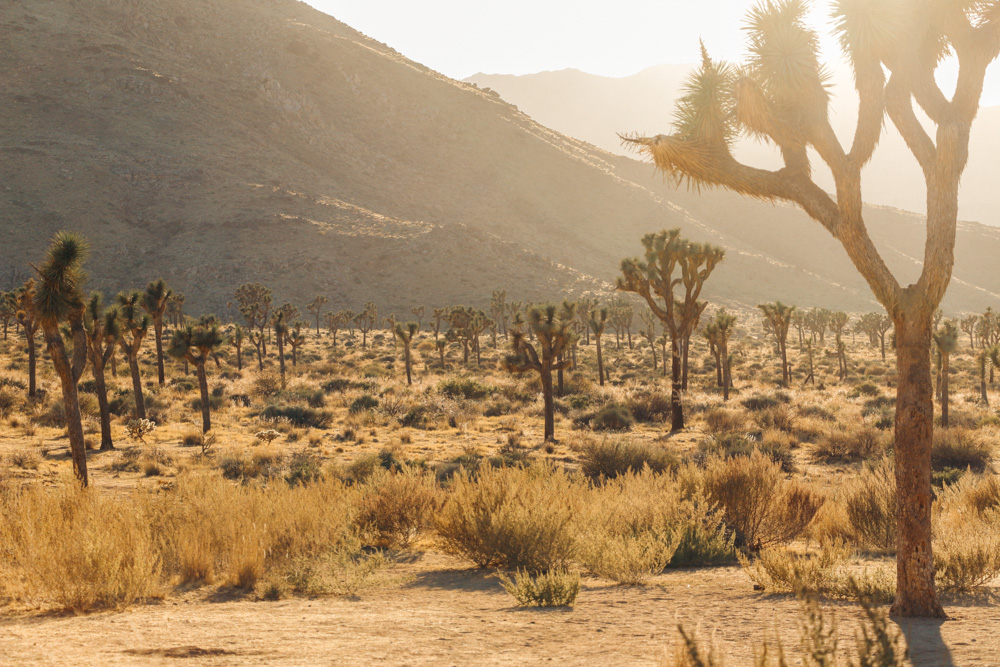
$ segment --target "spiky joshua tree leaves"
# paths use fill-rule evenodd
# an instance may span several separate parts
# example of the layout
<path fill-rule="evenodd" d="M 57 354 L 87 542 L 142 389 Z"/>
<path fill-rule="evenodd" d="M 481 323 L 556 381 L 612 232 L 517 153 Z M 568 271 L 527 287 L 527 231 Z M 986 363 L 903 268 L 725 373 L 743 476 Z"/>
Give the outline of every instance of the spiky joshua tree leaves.
<path fill-rule="evenodd" d="M 168 353 L 173 357 L 179 359 L 185 359 L 195 367 L 200 389 L 202 418 L 203 422 L 203 433 L 209 432 L 211 428 L 210 404 L 206 368 L 207 360 L 224 345 L 226 341 L 217 324 L 210 321 L 206 321 L 194 326 L 189 326 L 175 332 L 170 342 Z"/>
<path fill-rule="evenodd" d="M 85 302 L 82 287 L 85 278 L 82 268 L 88 245 L 80 236 L 61 231 L 53 240 L 44 263 L 36 269 L 39 278 L 31 290 L 32 298 L 26 305 L 32 310 L 32 317 L 36 318 L 43 332 L 48 352 L 60 381 L 65 409 L 65 418 L 75 475 L 83 487 L 88 485 L 87 463 L 77 385 L 86 365 L 87 351 L 87 337 L 84 325 Z M 73 346 L 72 358 L 68 352 L 60 328 L 61 323 L 68 323 Z"/>
<path fill-rule="evenodd" d="M 897 595 L 892 611 L 903 616 L 944 616 L 936 594 L 931 539 L 931 448 L 933 421 L 933 393 L 930 364 L 933 317 L 951 279 L 956 232 L 959 182 L 967 163 L 971 125 L 978 111 L 986 69 L 1000 55 L 1000 0 L 962 1 L 842 0 L 832 3 L 834 26 L 852 71 L 860 102 L 852 145 L 844 147 L 830 125 L 827 74 L 819 60 L 818 35 L 805 25 L 806 0 L 759 2 L 747 17 L 749 60 L 738 69 L 712 60 L 703 49 L 702 66 L 694 73 L 678 106 L 674 135 L 628 138 L 632 145 L 651 156 L 660 169 L 698 186 L 720 186 L 756 198 L 797 203 L 838 240 L 895 325 L 898 374 L 895 449 L 898 500 Z M 927 195 L 925 254 L 920 278 L 904 288 L 891 272 L 868 234 L 863 215 L 861 173 L 876 149 L 886 116 L 894 124 L 923 170 Z M 785 165 L 774 172 L 739 163 L 730 148 L 738 134 L 749 134 L 778 146 Z M 958 60 L 960 74 L 950 99 L 939 87 L 934 72 L 949 56 Z M 830 169 L 836 186 L 834 196 L 817 186 L 811 176 L 810 147 Z M 920 121 L 914 102 L 928 122 Z"/>
<path fill-rule="evenodd" d="M 537 340 L 537 348 L 527 341 L 526 334 L 518 329 L 511 333 L 513 353 L 504 359 L 504 367 L 511 372 L 520 373 L 531 371 L 539 373 L 542 385 L 544 406 L 544 437 L 546 441 L 554 440 L 554 417 L 552 372 L 572 367 L 571 359 L 557 361 L 569 348 L 573 340 L 572 328 L 575 312 L 572 305 L 564 302 L 562 308 L 549 304 L 532 307 L 528 313 L 527 323 Z"/>
<path fill-rule="evenodd" d="M 679 228 L 646 235 L 641 239 L 645 250 L 644 261 L 634 258 L 623 260 L 621 267 L 623 276 L 618 279 L 617 290 L 637 293 L 644 298 L 652 311 L 661 321 L 669 333 L 671 344 L 671 426 L 673 431 L 683 430 L 684 426 L 682 402 L 682 350 L 704 308 L 704 304 L 698 301 L 705 282 L 724 257 L 724 250 L 707 244 L 694 243 L 681 237 Z M 674 291 L 680 287 L 680 295 Z"/>

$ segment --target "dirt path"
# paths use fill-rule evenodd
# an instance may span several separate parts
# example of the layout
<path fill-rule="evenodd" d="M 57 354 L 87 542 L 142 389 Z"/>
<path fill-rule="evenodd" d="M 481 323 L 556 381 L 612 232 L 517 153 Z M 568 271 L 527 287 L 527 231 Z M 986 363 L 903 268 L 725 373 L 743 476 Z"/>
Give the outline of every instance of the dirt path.
<path fill-rule="evenodd" d="M 192 595 L 143 606 L 121 613 L 104 613 L 78 617 L 6 617 L 0 621 L 0 655 L 4 664 L 173 664 L 181 657 L 200 664 L 362 664 L 369 663 L 462 665 L 494 663 L 617 664 L 653 664 L 664 661 L 674 642 L 676 623 L 697 629 L 702 639 L 713 638 L 731 665 L 746 665 L 763 637 L 780 630 L 789 649 L 798 644 L 798 605 L 793 599 L 755 594 L 739 568 L 670 572 L 646 587 L 614 587 L 587 580 L 573 610 L 519 610 L 494 579 L 444 556 L 431 553 L 416 563 L 396 565 L 393 572 L 407 583 L 366 592 L 355 598 L 292 599 L 274 602 L 218 601 Z M 981 601 L 947 608 L 954 619 L 942 623 L 918 621 L 905 626 L 916 665 L 1000 665 L 1000 607 Z M 838 604 L 834 606 L 843 646 L 853 646 L 857 608 Z"/>

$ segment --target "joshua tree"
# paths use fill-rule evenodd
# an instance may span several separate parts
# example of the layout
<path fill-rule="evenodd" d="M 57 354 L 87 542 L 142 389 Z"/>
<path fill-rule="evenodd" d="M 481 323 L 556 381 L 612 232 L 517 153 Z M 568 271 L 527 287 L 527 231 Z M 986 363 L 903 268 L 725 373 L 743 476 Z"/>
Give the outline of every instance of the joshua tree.
<path fill-rule="evenodd" d="M 828 322 L 828 327 L 835 335 L 835 342 L 838 360 L 838 377 L 842 382 L 846 377 L 848 372 L 846 354 L 846 347 L 842 339 L 843 332 L 850 320 L 846 312 L 838 311 L 830 314 Z"/>
<path fill-rule="evenodd" d="M 989 400 L 987 392 L 986 373 L 986 367 L 992 360 L 992 354 L 1000 355 L 1000 348 L 994 348 L 991 350 L 982 350 L 977 356 L 977 362 L 979 374 L 980 386 L 980 399 L 985 407 L 989 408 Z"/>
<path fill-rule="evenodd" d="M 692 334 L 699 324 L 701 316 L 707 306 L 707 302 L 702 301 L 695 304 L 692 319 L 688 324 L 687 329 L 682 332 L 681 344 L 682 358 L 682 391 L 687 391 L 688 387 L 688 370 L 690 339 Z"/>
<path fill-rule="evenodd" d="M 168 320 L 173 327 L 178 328 L 183 325 L 184 319 L 184 314 L 183 309 L 185 298 L 184 293 L 173 293 L 172 297 L 168 301 L 167 310 L 166 312 Z"/>
<path fill-rule="evenodd" d="M 354 315 L 350 310 L 339 310 L 335 313 L 327 313 L 325 318 L 326 322 L 326 327 L 333 336 L 333 346 L 337 348 L 337 332 L 344 328 Z"/>
<path fill-rule="evenodd" d="M 26 305 L 31 309 L 31 317 L 36 319 L 43 332 L 48 352 L 60 381 L 64 404 L 66 425 L 75 474 L 81 485 L 88 486 L 87 462 L 77 386 L 86 365 L 87 353 L 87 336 L 84 324 L 84 295 L 81 287 L 85 278 L 81 267 L 88 247 L 82 238 L 68 232 L 60 232 L 53 240 L 44 263 L 37 270 L 38 280 L 27 292 L 31 297 Z M 61 322 L 68 324 L 73 346 L 72 358 L 68 353 L 60 326 Z"/>
<path fill-rule="evenodd" d="M 976 314 L 972 314 L 961 319 L 959 324 L 962 331 L 966 333 L 969 337 L 971 349 L 975 349 L 976 345 L 975 334 L 979 318 Z"/>
<path fill-rule="evenodd" d="M 433 311 L 433 316 L 435 340 L 438 340 L 442 323 L 447 320 L 450 309 L 448 308 L 435 308 Z"/>
<path fill-rule="evenodd" d="M 24 333 L 27 345 L 28 377 L 29 381 L 28 396 L 31 400 L 37 396 L 37 382 L 36 378 L 37 356 L 35 338 L 40 325 L 32 305 L 34 299 L 36 282 L 30 279 L 16 294 L 17 308 L 16 317 Z"/>
<path fill-rule="evenodd" d="M 933 337 L 939 356 L 939 390 L 941 406 L 941 427 L 948 427 L 949 415 L 949 363 L 950 355 L 956 351 L 958 346 L 959 331 L 954 322 L 947 320 L 941 328 L 936 331 Z"/>
<path fill-rule="evenodd" d="M 885 345 L 885 335 L 892 326 L 892 319 L 885 314 L 873 313 L 863 314 L 858 323 L 860 330 L 868 335 L 873 345 L 880 345 L 882 361 L 886 359 Z"/>
<path fill-rule="evenodd" d="M 236 351 L 237 363 L 237 371 L 242 371 L 242 349 L 244 341 L 244 329 L 237 322 L 232 328 L 231 340 Z"/>
<path fill-rule="evenodd" d="M 658 361 L 655 344 L 656 334 L 655 326 L 658 320 L 654 314 L 647 309 L 640 312 L 640 316 L 645 326 L 640 332 L 647 342 L 650 347 L 653 363 L 653 367 L 654 373 L 658 368 Z M 720 376 L 720 387 L 721 385 L 721 374 Z"/>
<path fill-rule="evenodd" d="M 617 289 L 637 293 L 645 299 L 652 311 L 669 331 L 671 343 L 671 393 L 672 431 L 685 428 L 681 398 L 682 385 L 681 348 L 683 340 L 693 331 L 694 323 L 704 306 L 697 302 L 705 282 L 724 255 L 724 250 L 707 244 L 694 243 L 680 237 L 680 229 L 674 229 L 646 235 L 641 239 L 645 250 L 645 262 L 635 258 L 623 260 L 621 267 L 623 277 L 618 279 Z M 681 298 L 676 297 L 674 289 L 679 286 L 684 290 Z"/>
<path fill-rule="evenodd" d="M 439 357 L 442 370 L 445 368 L 445 354 L 447 346 L 447 340 L 443 338 L 439 338 L 435 340 L 435 346 L 439 354 Z"/>
<path fill-rule="evenodd" d="M 271 325 L 275 333 L 277 346 L 282 389 L 286 384 L 285 373 L 285 363 L 284 346 L 289 327 L 285 317 L 285 312 L 281 310 L 277 310 L 272 318 Z"/>
<path fill-rule="evenodd" d="M 534 371 L 539 372 L 542 386 L 544 405 L 544 440 L 554 440 L 554 425 L 552 372 L 571 367 L 571 360 L 557 361 L 567 349 L 571 341 L 571 330 L 574 313 L 564 307 L 561 312 L 554 304 L 532 307 L 528 314 L 528 325 L 535 334 L 541 353 L 540 357 L 534 345 L 528 342 L 523 331 L 516 331 L 512 337 L 513 354 L 505 358 L 504 365 L 510 372 L 520 373 Z"/>
<path fill-rule="evenodd" d="M 113 308 L 104 310 L 101 293 L 94 292 L 91 296 L 85 310 L 84 323 L 87 339 L 87 354 L 93 375 L 99 407 L 102 437 L 100 450 L 105 451 L 114 449 L 111 431 L 110 415 L 105 376 L 105 368 L 114 353 L 121 331 L 117 310 Z"/>
<path fill-rule="evenodd" d="M 367 341 L 367 333 L 377 326 L 378 318 L 378 310 L 376 305 L 369 300 L 365 305 L 364 310 L 355 317 L 354 321 L 363 335 L 363 341 L 362 348 L 366 347 Z"/>
<path fill-rule="evenodd" d="M 150 315 L 153 325 L 157 360 L 157 373 L 158 385 L 162 387 L 165 382 L 162 336 L 163 330 L 163 319 L 171 297 L 172 293 L 163 280 L 160 279 L 149 283 L 143 296 L 142 307 Z"/>
<path fill-rule="evenodd" d="M 408 385 L 412 385 L 411 370 L 412 366 L 411 349 L 411 344 L 415 335 L 419 329 L 419 323 L 410 321 L 405 326 L 401 323 L 396 323 L 394 331 L 396 340 L 403 346 L 406 375 Z"/>
<path fill-rule="evenodd" d="M 425 306 L 420 306 L 411 308 L 411 314 L 417 318 L 418 331 L 422 329 L 422 321 L 425 314 Z"/>
<path fill-rule="evenodd" d="M 291 347 L 292 353 L 292 362 L 293 368 L 297 366 L 297 351 L 299 347 L 305 343 L 306 339 L 305 335 L 301 330 L 307 325 L 301 321 L 296 321 L 289 331 L 286 334 L 286 338 L 285 342 Z"/>
<path fill-rule="evenodd" d="M 270 314 L 272 306 L 272 291 L 260 283 L 245 283 L 238 288 L 235 293 L 238 309 L 245 320 L 251 341 L 257 349 L 259 365 L 263 368 L 263 357 L 267 355 L 266 342 L 266 330 L 270 320 Z M 253 335 L 256 330 L 257 336 Z"/>
<path fill-rule="evenodd" d="M 729 401 L 729 390 L 732 384 L 731 376 L 730 359 L 728 351 L 728 342 L 735 327 L 736 316 L 731 314 L 720 308 L 713 320 L 706 325 L 705 334 L 713 349 L 717 367 L 717 377 L 719 386 L 722 387 L 724 400 Z"/>
<path fill-rule="evenodd" d="M 609 315 L 607 307 L 592 310 L 590 316 L 588 323 L 589 330 L 594 333 L 595 338 L 599 379 L 600 386 L 604 386 L 605 382 L 605 376 L 602 349 L 601 340 Z"/>
<path fill-rule="evenodd" d="M 122 334 L 119 339 L 119 345 L 125 354 L 129 364 L 132 380 L 137 419 L 146 419 L 146 413 L 138 359 L 139 352 L 150 325 L 150 317 L 146 314 L 140 312 L 144 297 L 143 292 L 134 291 L 130 293 L 122 292 L 117 295 L 118 310 L 120 315 Z"/>
<path fill-rule="evenodd" d="M 217 324 L 209 322 L 204 322 L 175 332 L 170 343 L 169 354 L 178 359 L 182 358 L 194 365 L 199 384 L 203 425 L 203 433 L 208 433 L 211 427 L 210 400 L 205 366 L 208 359 L 224 345 L 225 339 Z"/>
<path fill-rule="evenodd" d="M 584 297 L 577 300 L 577 318 L 578 330 L 584 331 L 584 345 L 590 345 L 590 332 L 589 321 L 593 312 L 598 306 L 598 301 L 595 299 Z"/>
<path fill-rule="evenodd" d="M 293 322 L 297 321 L 300 316 L 300 312 L 298 307 L 290 303 L 286 302 L 274 310 L 275 314 L 279 313 L 279 312 L 283 314 L 285 323 L 290 326 Z"/>
<path fill-rule="evenodd" d="M 777 300 L 775 303 L 761 304 L 757 306 L 762 312 L 770 330 L 775 337 L 778 350 L 781 359 L 782 373 L 782 383 L 786 386 L 790 383 L 791 375 L 787 357 L 787 335 L 792 316 L 795 310 L 795 306 L 788 306 Z"/>
<path fill-rule="evenodd" d="M 506 290 L 496 290 L 492 292 L 490 307 L 490 316 L 499 326 L 506 339 L 507 337 L 507 323 L 510 313 L 509 307 L 506 298 Z"/>
<path fill-rule="evenodd" d="M 736 68 L 713 61 L 703 49 L 701 68 L 693 75 L 680 102 L 673 136 L 633 137 L 631 143 L 651 155 L 661 169 L 702 186 L 720 186 L 760 199 L 792 201 L 824 226 L 841 245 L 894 321 L 899 376 L 895 431 L 895 461 L 898 497 L 897 595 L 891 611 L 904 616 L 944 616 L 936 595 L 931 539 L 931 450 L 933 415 L 930 351 L 933 316 L 949 284 L 954 261 L 959 181 L 967 163 L 970 129 L 978 110 L 986 70 L 1000 52 L 1000 1 L 954 2 L 943 0 L 912 2 L 839 1 L 833 4 L 835 27 L 853 74 L 860 101 L 856 129 L 851 147 L 843 146 L 831 128 L 826 71 L 820 63 L 817 34 L 804 23 L 808 3 L 803 0 L 759 3 L 748 15 L 747 30 L 750 55 L 746 65 Z M 927 195 L 925 256 L 919 280 L 904 287 L 889 270 L 865 227 L 860 174 L 877 147 L 887 115 L 922 168 Z M 785 164 L 778 172 L 752 168 L 737 161 L 731 150 L 733 137 L 746 132 L 778 146 Z M 948 56 L 958 60 L 960 74 L 950 100 L 939 87 L 934 72 Z M 837 191 L 833 196 L 814 184 L 808 148 L 812 148 L 831 170 Z M 921 122 L 914 108 L 915 101 L 929 122 Z"/>
<path fill-rule="evenodd" d="M 10 321 L 15 318 L 17 312 L 17 308 L 15 296 L 14 292 L 8 292 L 0 291 L 0 321 L 3 327 L 3 340 L 7 340 Z"/>
<path fill-rule="evenodd" d="M 315 319 L 317 338 L 320 334 L 320 324 L 322 311 L 324 307 L 330 300 L 326 297 L 318 294 L 315 299 L 306 306 L 308 311 L 312 313 Z"/>

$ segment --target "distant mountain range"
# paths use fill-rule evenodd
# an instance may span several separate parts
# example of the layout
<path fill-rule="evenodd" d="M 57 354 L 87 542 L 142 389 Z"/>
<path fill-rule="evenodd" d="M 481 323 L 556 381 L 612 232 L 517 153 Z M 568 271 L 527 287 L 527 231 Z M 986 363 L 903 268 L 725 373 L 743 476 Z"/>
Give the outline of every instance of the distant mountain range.
<path fill-rule="evenodd" d="M 90 285 L 109 291 L 139 286 L 158 276 L 187 295 L 188 312 L 223 311 L 239 283 L 258 280 L 274 288 L 275 299 L 303 305 L 319 293 L 329 296 L 332 308 L 357 307 L 369 299 L 404 318 L 412 305 L 487 304 L 491 290 L 505 288 L 512 299 L 537 301 L 589 293 L 608 296 L 622 258 L 640 253 L 643 233 L 676 226 L 695 239 L 724 245 L 729 253 L 703 294 L 716 303 L 751 305 L 768 300 L 860 310 L 878 307 L 841 248 L 815 223 L 791 206 L 759 204 L 725 192 L 678 190 L 645 163 L 617 155 L 544 126 L 492 92 L 439 75 L 296 0 L 109 0 L 36 2 L 13 0 L 0 4 L 0 222 L 0 290 L 22 280 L 58 229 L 76 229 L 91 239 Z M 1000 299 L 1000 275 L 993 268 L 1000 249 L 1000 230 L 968 222 L 960 227 L 957 268 L 946 306 L 952 310 L 981 310 Z M 894 270 L 915 278 L 924 240 L 921 217 L 882 207 L 867 211 L 873 235 Z M 579 123 L 614 124 L 596 102 L 575 111 Z M 645 130 L 626 115 L 614 130 Z"/>

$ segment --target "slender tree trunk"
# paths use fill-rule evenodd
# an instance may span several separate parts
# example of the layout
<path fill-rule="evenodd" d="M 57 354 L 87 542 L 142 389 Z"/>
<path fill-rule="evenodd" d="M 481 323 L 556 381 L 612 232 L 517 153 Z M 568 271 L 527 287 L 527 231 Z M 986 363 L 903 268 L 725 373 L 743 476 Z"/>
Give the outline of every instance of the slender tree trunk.
<path fill-rule="evenodd" d="M 681 400 L 682 393 L 681 376 L 681 355 L 679 347 L 679 342 L 674 338 L 671 343 L 671 395 L 672 431 L 676 431 L 683 430 L 684 426 L 683 410 Z"/>
<path fill-rule="evenodd" d="M 29 383 L 28 394 L 29 398 L 35 398 L 37 395 L 37 383 L 36 378 L 37 358 L 36 345 L 34 337 L 35 333 L 33 329 L 29 334 L 26 329 L 27 339 L 28 369 Z"/>
<path fill-rule="evenodd" d="M 931 510 L 931 450 L 933 427 L 933 393 L 930 364 L 932 312 L 920 312 L 915 308 L 899 312 L 895 318 L 897 342 L 897 363 L 899 376 L 895 423 L 895 460 L 898 504 L 897 523 L 897 592 L 891 613 L 909 617 L 945 617 L 936 595 L 932 549 Z"/>
<path fill-rule="evenodd" d="M 146 419 L 146 413 L 142 386 L 137 354 L 129 353 L 128 358 L 133 386 L 133 391 L 136 409 L 137 418 L 142 419 Z"/>
<path fill-rule="evenodd" d="M 790 380 L 790 375 L 787 358 L 787 351 L 785 341 L 779 339 L 779 344 L 782 367 L 782 380 L 784 385 L 787 386 Z"/>
<path fill-rule="evenodd" d="M 279 335 L 277 342 L 279 363 L 281 379 L 281 384 L 283 390 L 286 382 L 285 377 L 285 368 L 284 349 L 283 342 Z"/>
<path fill-rule="evenodd" d="M 717 387 L 722 388 L 723 384 L 723 379 L 722 358 L 721 351 L 718 347 L 714 347 L 712 351 L 716 366 L 716 371 Z"/>
<path fill-rule="evenodd" d="M 564 396 L 564 384 L 563 369 L 559 368 L 557 372 L 557 380 L 558 392 L 559 396 Z M 561 353 L 557 358 L 557 363 L 561 363 L 563 360 Z"/>
<path fill-rule="evenodd" d="M 986 407 L 989 407 L 989 401 L 987 392 L 986 377 L 985 369 L 988 362 L 985 352 L 981 352 L 979 357 L 980 371 L 980 388 L 981 400 Z"/>
<path fill-rule="evenodd" d="M 599 333 L 595 335 L 597 355 L 597 360 L 599 376 L 599 385 L 604 387 L 605 381 L 603 359 L 601 341 L 601 336 Z"/>
<path fill-rule="evenodd" d="M 50 325 L 43 325 L 44 334 L 49 354 L 60 380 L 64 403 L 66 425 L 75 475 L 83 487 L 89 484 L 84 437 L 77 388 L 77 382 L 67 356 L 65 345 L 56 323 Z"/>
<path fill-rule="evenodd" d="M 406 374 L 407 380 L 407 384 L 410 385 L 412 384 L 411 373 L 411 352 L 408 345 L 404 349 Z"/>
<path fill-rule="evenodd" d="M 203 358 L 195 362 L 201 397 L 201 408 L 203 423 L 203 433 L 208 433 L 211 429 L 211 422 L 209 394 L 205 364 L 206 360 Z"/>
<path fill-rule="evenodd" d="M 110 360 L 112 375 L 113 377 L 117 377 L 118 374 L 117 369 L 117 351 L 112 349 Z"/>
<path fill-rule="evenodd" d="M 161 317 L 156 317 L 153 322 L 154 328 L 155 343 L 157 360 L 157 373 L 158 385 L 162 387 L 165 383 L 165 375 L 163 349 L 162 343 L 163 323 Z"/>
<path fill-rule="evenodd" d="M 238 371 L 242 371 L 241 345 L 236 345 Z"/>
<path fill-rule="evenodd" d="M 100 451 L 106 451 L 115 449 L 112 438 L 111 431 L 109 402 L 108 404 L 105 376 L 105 369 L 103 363 L 99 365 L 91 358 L 92 372 L 94 378 L 98 401 L 102 436 Z"/>
<path fill-rule="evenodd" d="M 728 348 L 727 343 L 724 339 L 720 344 L 720 348 L 721 352 L 720 356 L 723 364 L 723 395 L 724 401 L 728 401 L 729 397 L 730 387 L 732 382 L 731 378 L 730 361 L 728 353 Z"/>
<path fill-rule="evenodd" d="M 554 440 L 554 416 L 553 393 L 553 387 L 551 369 L 544 365 L 540 373 L 543 392 L 544 408 L 544 441 Z"/>

